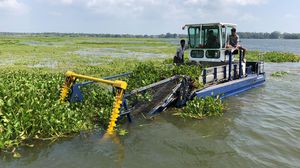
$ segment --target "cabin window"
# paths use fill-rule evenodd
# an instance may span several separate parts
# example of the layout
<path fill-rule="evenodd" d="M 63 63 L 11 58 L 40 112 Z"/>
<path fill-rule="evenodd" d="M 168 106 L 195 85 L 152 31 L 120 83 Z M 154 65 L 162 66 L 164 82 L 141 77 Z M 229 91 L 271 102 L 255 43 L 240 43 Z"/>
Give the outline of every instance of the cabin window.
<path fill-rule="evenodd" d="M 216 58 L 214 59 L 220 58 L 220 51 L 218 50 L 207 50 L 206 53 L 206 57 L 209 58 Z"/>
<path fill-rule="evenodd" d="M 222 48 L 225 48 L 226 44 L 226 28 L 224 27 L 223 26 L 221 30 L 222 38 Z"/>
<path fill-rule="evenodd" d="M 230 34 L 231 36 L 231 29 L 234 27 L 230 26 L 227 26 L 226 28 L 226 32 L 225 35 L 226 33 L 226 38 L 225 43 L 227 43 L 229 36 Z"/>
<path fill-rule="evenodd" d="M 220 48 L 220 41 L 219 36 L 220 38 L 219 26 L 217 25 L 215 26 L 202 26 L 201 33 L 200 43 L 202 44 L 203 48 Z"/>
<path fill-rule="evenodd" d="M 200 44 L 200 27 L 189 27 L 188 31 L 189 39 L 189 47 L 192 48 L 199 48 Z"/>
<path fill-rule="evenodd" d="M 190 55 L 191 55 L 192 58 L 203 58 L 204 56 L 204 51 L 202 50 L 192 50 Z"/>

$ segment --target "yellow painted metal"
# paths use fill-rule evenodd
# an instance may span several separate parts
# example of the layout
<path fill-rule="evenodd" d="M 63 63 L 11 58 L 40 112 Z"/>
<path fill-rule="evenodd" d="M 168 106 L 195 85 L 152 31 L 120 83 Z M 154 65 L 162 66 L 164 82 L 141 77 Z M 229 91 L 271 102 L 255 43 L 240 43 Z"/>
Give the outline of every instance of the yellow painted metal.
<path fill-rule="evenodd" d="M 108 126 L 107 131 L 106 133 L 112 135 L 114 131 L 115 125 L 116 127 L 116 122 L 119 116 L 120 109 L 122 102 L 122 98 L 124 94 L 124 90 L 122 89 L 118 89 L 116 95 L 115 100 L 113 106 L 112 112 L 110 117 L 110 121 Z"/>
<path fill-rule="evenodd" d="M 68 94 L 69 90 L 69 88 L 67 84 L 64 84 L 61 89 L 60 98 L 61 101 L 64 101 Z"/>
<path fill-rule="evenodd" d="M 66 76 L 71 76 L 73 77 L 85 79 L 97 82 L 111 85 L 118 88 L 126 89 L 127 87 L 127 83 L 123 81 L 116 80 L 116 81 L 107 80 L 93 77 L 88 76 L 79 74 L 77 74 L 71 71 L 67 71 L 66 74 Z"/>
<path fill-rule="evenodd" d="M 64 101 L 68 94 L 70 89 L 74 82 L 75 82 L 76 78 L 71 76 L 67 76 L 66 79 L 66 80 L 63 86 L 62 87 L 60 95 L 60 100 L 63 101 Z"/>
<path fill-rule="evenodd" d="M 64 101 L 71 87 L 77 78 L 80 78 L 89 80 L 114 86 L 115 88 L 116 86 L 117 90 L 114 102 L 109 124 L 108 128 L 106 132 L 107 134 L 112 135 L 116 126 L 116 122 L 118 117 L 119 117 L 120 108 L 122 103 L 122 99 L 125 91 L 127 87 L 127 83 L 124 81 L 117 80 L 115 81 L 106 80 L 98 78 L 88 76 L 79 74 L 77 74 L 71 71 L 67 71 L 65 75 L 67 76 L 67 78 L 61 90 L 60 100 L 63 101 Z"/>

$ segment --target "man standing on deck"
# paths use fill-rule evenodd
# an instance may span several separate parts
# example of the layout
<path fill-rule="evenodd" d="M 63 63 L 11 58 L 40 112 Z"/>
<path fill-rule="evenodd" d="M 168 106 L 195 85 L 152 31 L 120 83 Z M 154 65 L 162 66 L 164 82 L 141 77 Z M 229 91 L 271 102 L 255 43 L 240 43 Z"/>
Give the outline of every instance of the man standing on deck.
<path fill-rule="evenodd" d="M 173 63 L 179 64 L 183 64 L 184 62 L 184 52 L 187 48 L 188 50 L 188 46 L 185 46 L 185 40 L 183 39 L 181 40 L 180 41 L 180 47 L 178 47 L 176 53 L 174 57 Z"/>

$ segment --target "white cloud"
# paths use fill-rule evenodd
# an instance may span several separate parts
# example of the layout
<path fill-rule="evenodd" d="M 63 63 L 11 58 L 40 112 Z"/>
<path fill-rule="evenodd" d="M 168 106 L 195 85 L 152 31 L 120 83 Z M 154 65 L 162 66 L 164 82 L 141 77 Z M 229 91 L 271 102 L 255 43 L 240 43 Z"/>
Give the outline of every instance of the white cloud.
<path fill-rule="evenodd" d="M 236 3 L 240 5 L 257 5 L 266 3 L 266 0 L 224 0 L 230 3 Z"/>
<path fill-rule="evenodd" d="M 290 13 L 286 13 L 284 16 L 284 18 L 289 19 L 295 19 L 296 17 L 296 15 Z"/>
<path fill-rule="evenodd" d="M 29 9 L 28 6 L 16 0 L 0 0 L 0 13 L 10 14 L 14 14 L 18 15 L 19 14 L 23 14 L 27 12 L 28 12 Z"/>
<path fill-rule="evenodd" d="M 76 1 L 79 1 L 77 0 L 47 0 L 49 3 L 54 4 L 70 5 L 74 4 Z M 43 2 L 43 0 L 39 0 L 42 2 Z"/>
<path fill-rule="evenodd" d="M 61 3 L 66 4 L 68 5 L 73 3 L 75 1 L 71 0 L 61 0 Z"/>
<path fill-rule="evenodd" d="M 83 16 L 87 16 L 96 20 L 98 24 L 114 27 L 122 26 L 122 29 L 129 29 L 139 27 L 143 27 L 148 30 L 152 30 L 169 31 L 167 30 L 160 30 L 164 28 L 168 30 L 171 26 L 176 31 L 177 27 L 181 27 L 183 24 L 190 23 L 217 22 L 223 22 L 246 23 L 249 21 L 255 21 L 256 18 L 255 13 L 243 11 L 243 8 L 252 5 L 262 5 L 268 2 L 270 0 L 182 0 L 108 0 L 45 0 L 52 5 L 56 5 L 63 11 L 64 5 L 85 13 L 79 15 Z M 50 15 L 55 16 L 60 16 L 62 13 L 51 12 Z M 71 10 L 65 11 L 70 13 Z"/>
<path fill-rule="evenodd" d="M 215 16 L 213 18 L 217 15 L 227 15 L 236 16 L 237 14 L 236 10 L 232 10 L 233 6 L 257 5 L 264 4 L 269 0 L 187 0 L 183 1 L 165 0 L 48 0 L 49 2 L 57 4 L 72 5 L 76 5 L 87 8 L 90 11 L 107 16 L 118 17 L 130 17 L 135 18 L 146 15 L 151 18 L 157 17 L 158 18 L 171 18 L 173 14 L 173 18 L 186 16 L 198 14 L 200 17 L 205 16 Z M 150 16 L 152 12 L 152 16 Z"/>
<path fill-rule="evenodd" d="M 156 23 L 169 24 L 178 24 L 208 22 L 245 22 L 256 19 L 254 14 L 249 13 L 245 13 L 238 8 L 238 6 L 257 5 L 265 4 L 268 0 L 184 0 L 186 1 L 172 0 L 56 0 L 59 1 L 72 1 L 72 3 L 85 7 L 88 11 L 98 15 L 105 19 L 113 19 L 121 20 L 125 22 L 136 23 L 134 20 L 141 22 L 144 24 Z"/>
<path fill-rule="evenodd" d="M 64 15 L 60 12 L 56 11 L 52 11 L 48 13 L 50 14 L 49 15 L 58 17 Z"/>
<path fill-rule="evenodd" d="M 142 1 L 134 0 L 88 0 L 84 2 L 86 3 L 86 7 L 98 13 L 111 15 L 118 16 L 123 17 L 121 16 L 131 15 L 134 13 L 137 15 L 142 12 L 143 12 L 146 6 L 149 5 L 149 2 L 152 3 L 150 0 L 140 0 Z"/>
<path fill-rule="evenodd" d="M 257 18 L 251 14 L 247 13 L 243 14 L 238 18 L 240 21 L 250 22 L 252 21 L 256 21 L 259 19 Z"/>
<path fill-rule="evenodd" d="M 204 5 L 208 3 L 208 0 L 187 0 L 183 2 L 185 5 Z"/>

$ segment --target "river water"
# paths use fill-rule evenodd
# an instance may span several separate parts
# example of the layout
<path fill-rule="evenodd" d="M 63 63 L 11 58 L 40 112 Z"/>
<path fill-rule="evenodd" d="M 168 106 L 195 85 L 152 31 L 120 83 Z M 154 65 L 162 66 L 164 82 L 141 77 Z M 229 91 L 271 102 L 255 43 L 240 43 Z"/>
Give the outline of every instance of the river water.
<path fill-rule="evenodd" d="M 9 155 L 2 155 L 0 161 L 0 168 L 76 168 L 113 167 L 144 168 L 148 167 L 163 168 L 204 167 L 275 167 L 300 167 L 300 63 L 266 63 L 265 68 L 267 75 L 267 82 L 262 86 L 232 97 L 224 99 L 228 109 L 222 117 L 211 118 L 202 120 L 182 119 L 172 115 L 172 109 L 165 111 L 153 120 L 137 119 L 131 124 L 125 124 L 121 126 L 127 129 L 129 133 L 125 136 L 117 137 L 113 140 L 101 140 L 101 132 L 82 133 L 72 138 L 58 141 L 52 143 L 46 142 L 37 143 L 34 148 L 22 148 L 20 152 L 23 156 L 19 159 L 14 159 Z M 282 77 L 272 77 L 268 74 L 276 71 L 287 71 L 289 75 Z"/>
<path fill-rule="evenodd" d="M 300 55 L 300 39 L 240 39 L 240 42 L 242 46 L 249 50 L 269 51 L 287 52 L 294 53 Z M 179 45 L 180 39 L 163 39 L 163 41 L 166 41 L 174 45 Z"/>
<path fill-rule="evenodd" d="M 298 54 L 300 55 L 300 40 L 298 39 L 293 40 L 291 39 L 241 39 L 241 44 L 246 48 L 250 50 L 270 51 L 288 52 Z"/>

